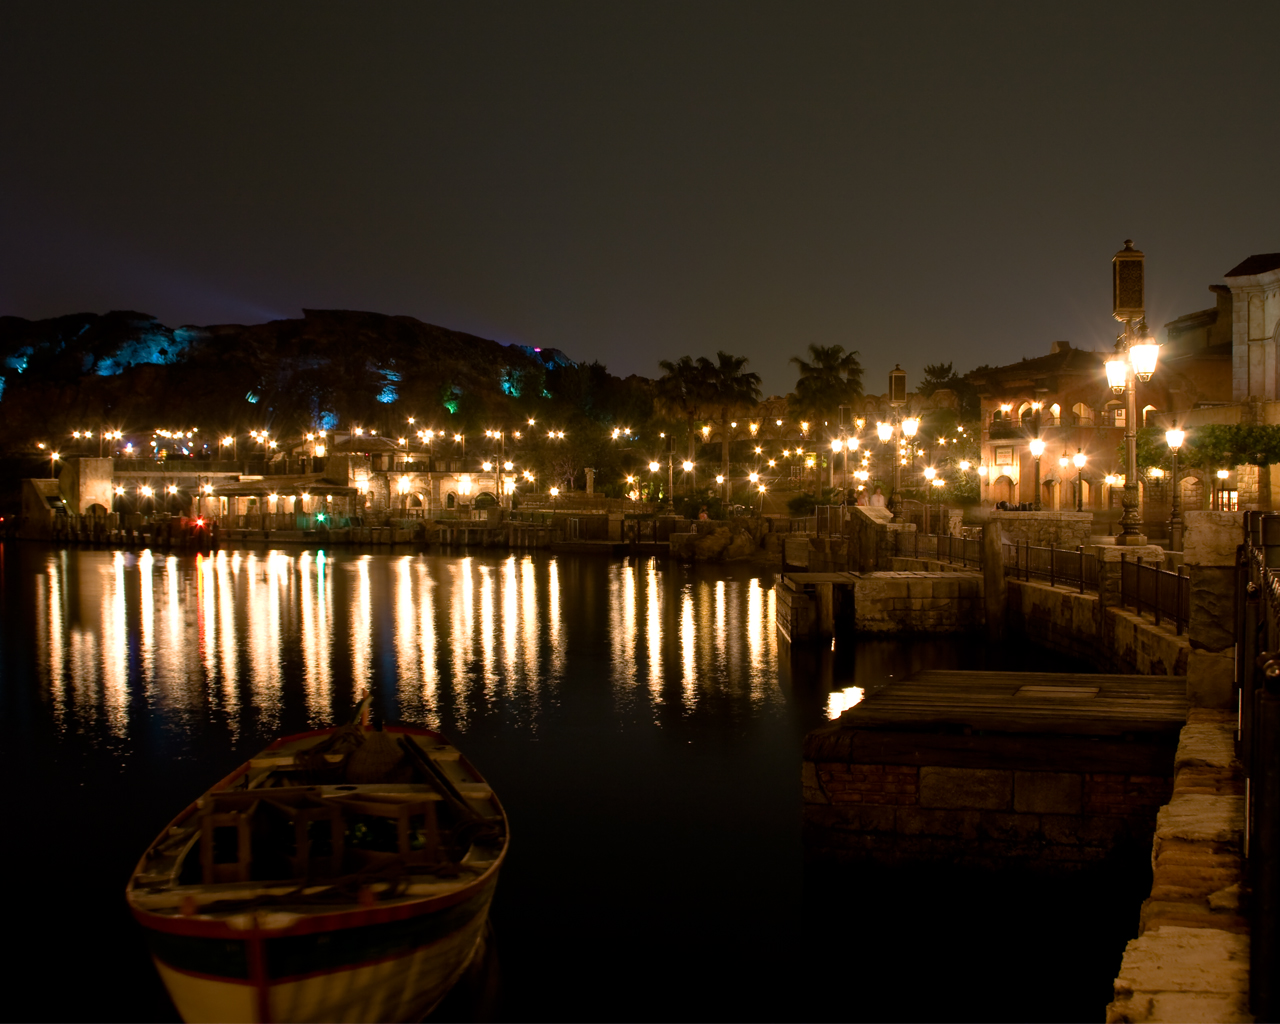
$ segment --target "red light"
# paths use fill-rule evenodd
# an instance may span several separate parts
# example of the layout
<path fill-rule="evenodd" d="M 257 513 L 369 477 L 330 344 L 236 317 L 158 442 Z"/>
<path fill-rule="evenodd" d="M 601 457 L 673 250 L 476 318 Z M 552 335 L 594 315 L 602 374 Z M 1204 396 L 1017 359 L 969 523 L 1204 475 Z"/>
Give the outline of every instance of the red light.
<path fill-rule="evenodd" d="M 196 525 L 201 528 L 204 524 L 204 521 L 202 517 L 198 517 L 196 521 Z"/>

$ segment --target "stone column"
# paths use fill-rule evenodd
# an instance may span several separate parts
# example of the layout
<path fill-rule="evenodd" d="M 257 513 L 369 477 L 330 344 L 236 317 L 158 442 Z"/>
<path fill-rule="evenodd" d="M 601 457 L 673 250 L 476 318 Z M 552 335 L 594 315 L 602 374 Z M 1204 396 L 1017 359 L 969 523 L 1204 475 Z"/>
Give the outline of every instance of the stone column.
<path fill-rule="evenodd" d="M 984 608 L 987 640 L 997 644 L 1003 639 L 1005 630 L 1007 592 L 1003 561 L 1003 536 L 999 524 L 989 521 L 983 529 Z"/>
<path fill-rule="evenodd" d="M 1235 690 L 1235 571 L 1236 551 L 1243 538 L 1243 515 L 1239 513 L 1201 511 L 1185 513 L 1184 557 L 1190 576 L 1190 611 L 1188 634 L 1191 649 L 1187 664 L 1188 699 L 1194 707 L 1234 708 Z"/>

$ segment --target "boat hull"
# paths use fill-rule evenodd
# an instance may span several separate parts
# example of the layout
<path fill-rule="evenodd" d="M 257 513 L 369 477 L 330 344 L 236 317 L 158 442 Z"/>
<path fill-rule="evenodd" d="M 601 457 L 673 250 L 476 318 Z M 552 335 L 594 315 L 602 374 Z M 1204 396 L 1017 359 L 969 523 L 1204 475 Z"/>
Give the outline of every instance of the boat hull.
<path fill-rule="evenodd" d="M 492 882 L 463 902 L 390 921 L 355 922 L 336 930 L 295 934 L 277 929 L 251 928 L 240 937 L 181 934 L 148 929 L 153 959 L 180 1016 L 190 1024 L 201 1022 L 411 1021 L 421 1019 L 438 1004 L 466 969 L 480 945 L 494 888 Z"/>
<path fill-rule="evenodd" d="M 163 849 L 170 836 L 189 831 L 201 804 L 196 801 L 179 814 L 138 863 L 127 891 L 132 914 L 146 932 L 153 961 L 181 1017 L 187 1022 L 419 1021 L 439 1004 L 484 946 L 488 915 L 506 845 L 467 876 L 465 857 L 461 876 L 408 876 L 406 887 L 381 881 L 376 859 L 354 893 L 349 888 L 326 892 L 324 884 L 293 889 L 301 901 L 291 899 L 292 881 L 180 886 L 173 852 Z M 454 751 L 442 756 L 460 772 L 452 782 L 479 813 L 501 820 L 502 836 L 506 834 L 505 814 L 495 795 L 467 760 Z M 263 752 L 267 772 L 293 760 L 292 752 L 336 731 L 322 730 L 278 739 Z M 247 762 L 204 795 L 243 791 L 251 771 L 265 768 L 258 760 Z M 428 739 L 440 749 L 448 741 L 430 730 L 389 726 L 386 733 Z M 198 831 L 178 858 L 199 855 Z M 156 886 L 155 863 L 170 873 L 168 882 Z M 273 793 L 290 792 L 263 787 L 260 792 L 269 802 Z M 356 794 L 356 784 L 331 787 Z M 356 804 L 357 813 L 367 813 L 367 806 Z"/>

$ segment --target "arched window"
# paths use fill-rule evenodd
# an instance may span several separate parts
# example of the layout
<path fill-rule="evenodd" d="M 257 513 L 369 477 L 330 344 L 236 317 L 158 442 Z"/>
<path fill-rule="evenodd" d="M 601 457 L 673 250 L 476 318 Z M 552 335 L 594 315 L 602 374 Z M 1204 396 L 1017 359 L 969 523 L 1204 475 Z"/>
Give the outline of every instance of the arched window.
<path fill-rule="evenodd" d="M 1083 403 L 1077 403 L 1071 408 L 1075 418 L 1075 425 L 1094 425 L 1094 411 Z"/>
<path fill-rule="evenodd" d="M 446 507 L 453 510 L 456 506 L 456 495 L 453 493 L 448 493 L 446 500 Z"/>
<path fill-rule="evenodd" d="M 1061 414 L 1061 406 L 1057 403 L 1053 403 L 1047 410 L 1049 417 L 1047 425 L 1059 425 Z"/>
<path fill-rule="evenodd" d="M 1153 414 L 1157 412 L 1157 408 L 1152 405 L 1147 405 L 1142 410 L 1141 418 L 1143 427 L 1155 425 Z"/>

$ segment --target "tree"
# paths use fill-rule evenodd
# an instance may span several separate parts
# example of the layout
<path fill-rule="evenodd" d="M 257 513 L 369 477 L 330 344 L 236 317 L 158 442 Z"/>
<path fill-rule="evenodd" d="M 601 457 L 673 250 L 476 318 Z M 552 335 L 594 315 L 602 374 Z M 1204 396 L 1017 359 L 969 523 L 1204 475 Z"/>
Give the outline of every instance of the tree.
<path fill-rule="evenodd" d="M 662 360 L 658 363 L 664 374 L 658 381 L 658 405 L 663 416 L 685 421 L 687 427 L 688 457 L 692 461 L 694 452 L 694 423 L 700 414 L 704 403 L 710 396 L 708 377 L 703 364 L 711 365 L 702 357 L 696 364 L 690 356 L 683 356 L 677 361 Z"/>
<path fill-rule="evenodd" d="M 862 369 L 856 351 L 846 352 L 841 345 L 826 346 L 808 345 L 811 362 L 795 356 L 790 361 L 796 365 L 800 372 L 791 405 L 794 416 L 803 420 L 830 420 L 840 405 L 849 404 L 862 394 Z"/>
<path fill-rule="evenodd" d="M 1258 468 L 1259 507 L 1269 511 L 1271 504 L 1271 466 L 1280 462 L 1280 427 L 1268 425 L 1240 424 L 1211 424 L 1189 429 L 1179 456 L 1180 465 L 1185 468 L 1198 468 L 1210 471 L 1240 465 L 1251 465 Z M 1157 466 L 1171 470 L 1171 452 L 1166 442 L 1163 428 L 1142 428 L 1137 433 L 1137 460 L 1139 468 Z M 1123 443 L 1117 449 L 1122 465 L 1125 458 Z"/>
<path fill-rule="evenodd" d="M 959 398 L 961 419 L 976 420 L 980 417 L 980 399 L 976 387 L 965 376 L 957 375 L 953 369 L 953 362 L 934 364 L 926 364 L 924 368 L 925 377 L 916 388 L 918 394 L 925 398 L 932 397 L 935 392 L 942 389 L 952 390 Z M 972 370 L 970 374 L 991 369 L 985 366 Z"/>
<path fill-rule="evenodd" d="M 722 473 L 726 482 L 726 500 L 731 496 L 731 480 L 729 472 L 730 417 L 735 411 L 758 402 L 761 397 L 759 374 L 746 371 L 748 357 L 734 356 L 722 350 L 717 352 L 717 362 L 713 363 L 705 357 L 699 357 L 697 364 L 706 380 L 706 395 L 708 403 L 718 410 L 722 437 Z"/>

